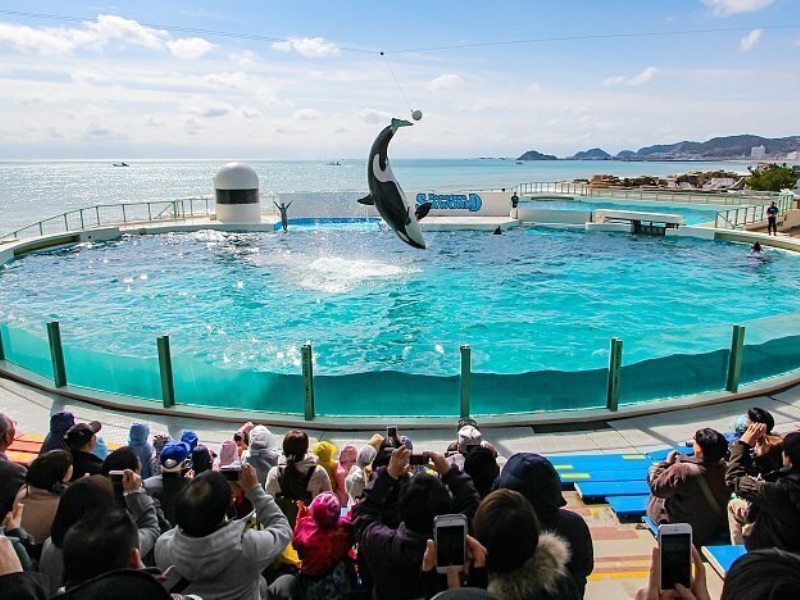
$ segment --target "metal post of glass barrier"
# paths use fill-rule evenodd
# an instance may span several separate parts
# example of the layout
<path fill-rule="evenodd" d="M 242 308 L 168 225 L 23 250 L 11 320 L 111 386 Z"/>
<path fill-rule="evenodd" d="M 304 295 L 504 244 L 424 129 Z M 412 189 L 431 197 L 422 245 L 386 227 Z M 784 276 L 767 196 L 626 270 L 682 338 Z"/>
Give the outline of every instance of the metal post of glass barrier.
<path fill-rule="evenodd" d="M 313 353 L 311 343 L 307 343 L 302 346 L 302 367 L 304 398 L 304 419 L 308 421 L 315 419 L 315 403 L 313 377 Z"/>
<path fill-rule="evenodd" d="M 607 409 L 611 411 L 617 411 L 619 399 L 619 384 L 622 359 L 622 348 L 623 344 L 621 339 L 614 337 L 611 341 L 608 372 L 607 391 Z"/>
<path fill-rule="evenodd" d="M 60 332 L 60 326 L 58 321 L 47 322 L 47 330 L 52 362 L 54 383 L 56 387 L 64 387 L 67 383 L 67 378 L 63 350 Z"/>
<path fill-rule="evenodd" d="M 463 345 L 460 347 L 461 361 L 460 392 L 460 417 L 465 418 L 470 416 L 471 373 L 471 349 L 469 345 Z"/>
<path fill-rule="evenodd" d="M 5 360 L 5 356 L 3 343 L 2 332 L 3 328 L 1 323 L 0 326 L 0 361 L 4 361 Z"/>
<path fill-rule="evenodd" d="M 175 406 L 175 400 L 174 379 L 169 337 L 168 334 L 157 338 L 158 355 L 162 394 L 162 403 L 165 408 L 169 408 Z"/>
<path fill-rule="evenodd" d="M 731 347 L 729 357 L 726 387 L 727 391 L 734 393 L 738 391 L 739 380 L 742 366 L 744 339 L 745 335 L 745 326 L 734 325 L 732 332 Z"/>

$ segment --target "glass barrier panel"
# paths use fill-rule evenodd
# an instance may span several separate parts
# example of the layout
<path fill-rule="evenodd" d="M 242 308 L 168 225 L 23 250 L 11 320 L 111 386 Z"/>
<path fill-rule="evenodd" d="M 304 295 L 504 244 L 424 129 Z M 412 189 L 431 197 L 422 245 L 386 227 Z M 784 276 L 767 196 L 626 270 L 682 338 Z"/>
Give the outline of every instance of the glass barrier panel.
<path fill-rule="evenodd" d="M 383 371 L 345 375 L 315 375 L 314 381 L 315 395 L 315 410 L 317 415 L 333 416 L 459 416 L 459 376 L 441 376 L 408 374 L 395 371 Z"/>
<path fill-rule="evenodd" d="M 607 376 L 607 369 L 593 369 L 573 372 L 552 370 L 540 371 L 517 374 L 504 374 L 472 372 L 471 379 L 470 413 L 481 416 L 517 413 L 594 408 L 604 407 Z M 456 407 L 460 397 L 456 395 Z"/>
<path fill-rule="evenodd" d="M 173 355 L 173 372 L 176 403 L 219 408 L 237 408 L 287 414 L 303 414 L 304 404 L 303 380 L 301 374 L 284 374 L 221 368 L 208 364 L 187 356 Z"/>
<path fill-rule="evenodd" d="M 746 329 L 740 384 L 748 383 L 783 374 L 800 368 L 800 313 L 781 314 L 743 323 Z"/>
<path fill-rule="evenodd" d="M 696 394 L 725 389 L 729 349 L 697 354 L 679 354 L 647 360 L 628 365 L 623 365 L 620 375 L 620 404 L 634 404 L 647 401 Z"/>
<path fill-rule="evenodd" d="M 162 398 L 158 357 L 140 358 L 95 351 L 70 345 L 63 338 L 62 334 L 68 384 L 89 389 L 152 400 L 160 400 Z"/>
<path fill-rule="evenodd" d="M 52 361 L 49 344 L 44 323 L 18 322 L 8 321 L 1 324 L 4 353 L 7 361 L 38 374 L 53 379 Z"/>

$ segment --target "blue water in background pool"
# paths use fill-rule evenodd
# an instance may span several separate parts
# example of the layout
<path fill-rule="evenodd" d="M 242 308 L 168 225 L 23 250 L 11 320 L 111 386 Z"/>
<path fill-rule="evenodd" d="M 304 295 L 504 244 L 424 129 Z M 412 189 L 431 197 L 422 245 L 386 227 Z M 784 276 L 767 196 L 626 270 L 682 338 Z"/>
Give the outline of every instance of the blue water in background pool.
<path fill-rule="evenodd" d="M 534 207 L 538 209 L 567 210 L 593 211 L 601 209 L 637 211 L 656 213 L 677 214 L 683 217 L 688 225 L 697 225 L 707 223 L 713 223 L 718 212 L 724 210 L 724 206 L 715 205 L 709 206 L 701 206 L 682 203 L 674 203 L 651 201 L 631 201 L 622 199 L 618 200 L 605 200 L 598 198 L 597 199 L 553 200 L 545 200 L 523 201 L 522 206 Z"/>
<path fill-rule="evenodd" d="M 516 228 L 497 236 L 484 232 L 427 233 L 428 251 L 408 249 L 395 235 L 370 223 L 346 227 L 293 227 L 288 233 L 234 234 L 207 231 L 138 237 L 28 256 L 0 270 L 0 306 L 5 318 L 32 315 L 60 320 L 65 343 L 127 356 L 153 356 L 156 336 L 170 333 L 174 352 L 220 366 L 283 373 L 298 373 L 302 343 L 313 341 L 318 374 L 338 374 L 388 370 L 433 375 L 453 375 L 459 371 L 459 344 L 471 344 L 475 371 L 513 373 L 549 369 L 582 370 L 607 366 L 610 337 L 624 338 L 626 364 L 658 356 L 708 351 L 728 347 L 732 323 L 800 310 L 800 258 L 774 250 L 766 262 L 748 258 L 745 245 L 695 240 Z"/>

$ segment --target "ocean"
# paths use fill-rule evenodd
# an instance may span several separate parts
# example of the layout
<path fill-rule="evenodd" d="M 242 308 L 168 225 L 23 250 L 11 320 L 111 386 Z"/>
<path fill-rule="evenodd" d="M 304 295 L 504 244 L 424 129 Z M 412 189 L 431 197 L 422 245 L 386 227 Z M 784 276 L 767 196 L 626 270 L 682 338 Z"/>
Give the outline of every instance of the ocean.
<path fill-rule="evenodd" d="M 96 205 L 171 199 L 213 193 L 213 179 L 216 172 L 227 160 L 159 160 L 131 162 L 129 167 L 114 167 L 111 161 L 0 162 L 0 235 L 62 212 Z M 695 162 L 539 161 L 516 164 L 514 159 L 482 159 L 399 159 L 392 162 L 393 171 L 407 193 L 511 188 L 520 183 L 559 181 L 587 178 L 596 173 L 610 173 L 621 177 L 641 175 L 664 176 L 669 174 L 723 169 L 746 173 L 747 162 Z M 259 175 L 262 195 L 284 192 L 319 191 L 366 191 L 366 160 L 339 160 L 338 166 L 321 161 L 246 161 Z"/>

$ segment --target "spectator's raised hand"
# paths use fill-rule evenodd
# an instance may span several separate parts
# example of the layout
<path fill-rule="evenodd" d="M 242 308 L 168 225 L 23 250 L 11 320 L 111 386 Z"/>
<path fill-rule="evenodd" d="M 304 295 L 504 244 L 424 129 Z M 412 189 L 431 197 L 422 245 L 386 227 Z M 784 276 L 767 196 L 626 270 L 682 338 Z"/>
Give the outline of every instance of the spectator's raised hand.
<path fill-rule="evenodd" d="M 142 480 L 140 475 L 129 469 L 125 469 L 123 474 L 122 485 L 124 492 L 138 492 L 142 487 Z"/>
<path fill-rule="evenodd" d="M 387 471 L 393 478 L 397 479 L 403 476 L 408 471 L 409 465 L 409 460 L 412 453 L 409 449 L 401 445 L 400 447 L 393 450 L 389 463 L 387 467 Z"/>
<path fill-rule="evenodd" d="M 250 463 L 243 463 L 239 481 L 239 485 L 245 493 L 259 486 L 258 476 L 255 468 Z"/>
<path fill-rule="evenodd" d="M 10 574 L 22 572 L 23 570 L 21 563 L 13 546 L 10 540 L 4 536 L 0 535 L 0 576 L 4 576 Z"/>
<path fill-rule="evenodd" d="M 433 452 L 428 451 L 424 453 L 431 461 L 433 470 L 435 470 L 440 476 L 444 476 L 452 467 L 453 465 L 447 461 L 443 455 Z"/>
<path fill-rule="evenodd" d="M 647 587 L 638 590 L 635 596 L 635 600 L 711 600 L 707 587 L 705 569 L 698 551 L 692 546 L 692 558 L 695 568 L 691 590 L 679 584 L 672 590 L 660 590 L 661 581 L 660 552 L 658 548 L 653 549 L 648 583 Z"/>
<path fill-rule="evenodd" d="M 744 443 L 750 446 L 755 446 L 758 441 L 766 435 L 766 424 L 760 423 L 751 423 L 740 439 Z"/>
<path fill-rule="evenodd" d="M 13 510 L 6 515 L 2 523 L 3 528 L 7 531 L 12 531 L 21 527 L 22 516 L 24 508 L 24 504 L 20 503 L 15 506 Z"/>

